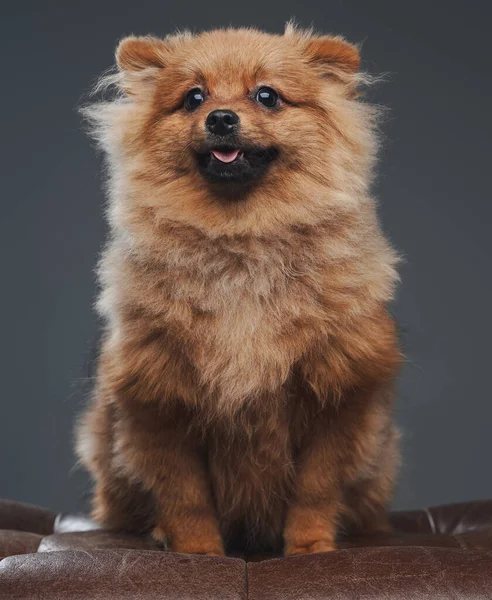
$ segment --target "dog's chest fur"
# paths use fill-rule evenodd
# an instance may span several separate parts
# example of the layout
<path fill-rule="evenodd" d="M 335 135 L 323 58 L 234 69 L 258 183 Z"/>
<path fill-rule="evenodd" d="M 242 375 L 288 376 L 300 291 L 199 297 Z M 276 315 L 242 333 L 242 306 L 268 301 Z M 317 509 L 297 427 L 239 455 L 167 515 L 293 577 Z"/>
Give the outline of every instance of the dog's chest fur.
<path fill-rule="evenodd" d="M 120 266 L 111 264 L 115 260 L 121 262 L 121 253 L 108 252 L 103 262 L 112 267 L 107 272 L 117 273 L 117 279 L 110 281 L 100 303 L 104 312 L 105 303 L 114 310 L 116 296 L 122 298 L 133 320 L 137 313 L 143 331 L 167 331 L 183 351 L 184 359 L 191 362 L 201 383 L 213 392 L 218 402 L 237 403 L 257 394 L 277 390 L 286 380 L 295 361 L 307 347 L 317 332 L 317 324 L 323 316 L 317 295 L 316 262 L 304 249 L 296 248 L 290 241 L 248 240 L 217 240 L 213 243 L 194 243 L 193 239 L 177 243 L 171 236 L 160 249 L 159 261 L 152 265 L 125 261 Z M 131 324 L 115 320 L 115 324 L 125 336 Z"/>

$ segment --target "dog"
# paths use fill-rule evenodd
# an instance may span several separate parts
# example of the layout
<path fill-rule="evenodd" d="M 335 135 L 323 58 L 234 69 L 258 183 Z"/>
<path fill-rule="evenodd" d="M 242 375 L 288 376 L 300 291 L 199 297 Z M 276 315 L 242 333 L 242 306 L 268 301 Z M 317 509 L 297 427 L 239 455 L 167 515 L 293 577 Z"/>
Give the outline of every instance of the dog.
<path fill-rule="evenodd" d="M 172 551 L 219 556 L 238 548 L 283 549 L 285 556 L 334 550 L 340 533 L 388 531 L 387 512 L 399 459 L 397 429 L 393 422 L 394 384 L 402 359 L 395 322 L 387 310 L 397 282 L 397 255 L 381 232 L 370 187 L 377 148 L 377 110 L 362 100 L 360 88 L 367 78 L 360 70 L 359 49 L 341 37 L 317 34 L 289 23 L 281 36 L 245 28 L 155 37 L 125 37 L 116 48 L 116 71 L 101 83 L 116 93 L 85 108 L 92 131 L 107 156 L 109 240 L 100 261 L 98 310 L 104 322 L 94 393 L 77 426 L 77 454 L 95 481 L 92 515 L 105 528 L 152 533 L 153 539 Z"/>

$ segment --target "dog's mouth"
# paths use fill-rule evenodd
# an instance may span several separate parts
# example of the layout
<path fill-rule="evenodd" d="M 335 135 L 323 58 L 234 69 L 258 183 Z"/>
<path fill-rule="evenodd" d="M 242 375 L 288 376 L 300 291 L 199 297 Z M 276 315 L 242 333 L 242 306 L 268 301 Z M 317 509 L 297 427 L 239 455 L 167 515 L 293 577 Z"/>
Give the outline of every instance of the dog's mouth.
<path fill-rule="evenodd" d="M 265 174 L 270 165 L 278 157 L 278 150 L 273 147 L 249 146 L 218 145 L 195 152 L 200 173 L 208 180 L 215 183 L 246 182 L 257 180 Z"/>

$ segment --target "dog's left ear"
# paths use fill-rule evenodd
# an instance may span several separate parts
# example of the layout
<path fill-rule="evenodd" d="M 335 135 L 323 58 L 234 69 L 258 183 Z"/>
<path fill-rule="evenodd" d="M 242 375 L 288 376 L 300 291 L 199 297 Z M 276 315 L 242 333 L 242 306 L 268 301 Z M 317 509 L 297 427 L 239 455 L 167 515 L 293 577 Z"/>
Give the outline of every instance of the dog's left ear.
<path fill-rule="evenodd" d="M 312 37 L 306 41 L 305 52 L 310 63 L 317 68 L 322 76 L 333 76 L 343 80 L 349 80 L 352 75 L 356 74 L 360 66 L 360 56 L 358 48 L 340 37 L 326 36 L 320 37 Z"/>

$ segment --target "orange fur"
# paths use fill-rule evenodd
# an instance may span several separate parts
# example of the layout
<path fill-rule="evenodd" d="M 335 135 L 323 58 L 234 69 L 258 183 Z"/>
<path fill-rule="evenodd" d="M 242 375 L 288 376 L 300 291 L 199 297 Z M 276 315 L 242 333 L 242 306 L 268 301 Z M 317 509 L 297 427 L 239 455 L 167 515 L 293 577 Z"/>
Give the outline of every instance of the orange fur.
<path fill-rule="evenodd" d="M 369 189 L 376 148 L 373 109 L 356 98 L 359 58 L 356 48 L 338 37 L 319 37 L 289 25 L 282 37 L 244 28 L 158 38 L 126 38 L 117 49 L 118 73 L 109 80 L 120 90 L 115 99 L 94 105 L 86 111 L 108 156 L 110 171 L 108 217 L 112 233 L 100 265 L 101 293 L 98 306 L 106 324 L 94 397 L 77 430 L 78 455 L 96 480 L 93 515 L 108 527 L 146 530 L 175 551 L 218 555 L 235 544 L 279 546 L 283 534 L 286 554 L 332 550 L 340 524 L 384 530 L 398 456 L 396 431 L 392 423 L 392 384 L 401 360 L 393 322 L 386 310 L 394 290 L 396 257 L 380 230 Z M 260 181 L 225 189 L 203 179 L 196 166 L 193 149 L 204 140 L 204 117 L 215 108 L 229 108 L 240 114 L 242 134 L 253 144 L 274 143 L 280 154 Z M 280 110 L 269 111 L 255 104 L 248 95 L 256 85 L 268 85 L 282 93 Z M 208 89 L 207 102 L 192 114 L 181 107 L 186 91 L 199 85 Z"/>

